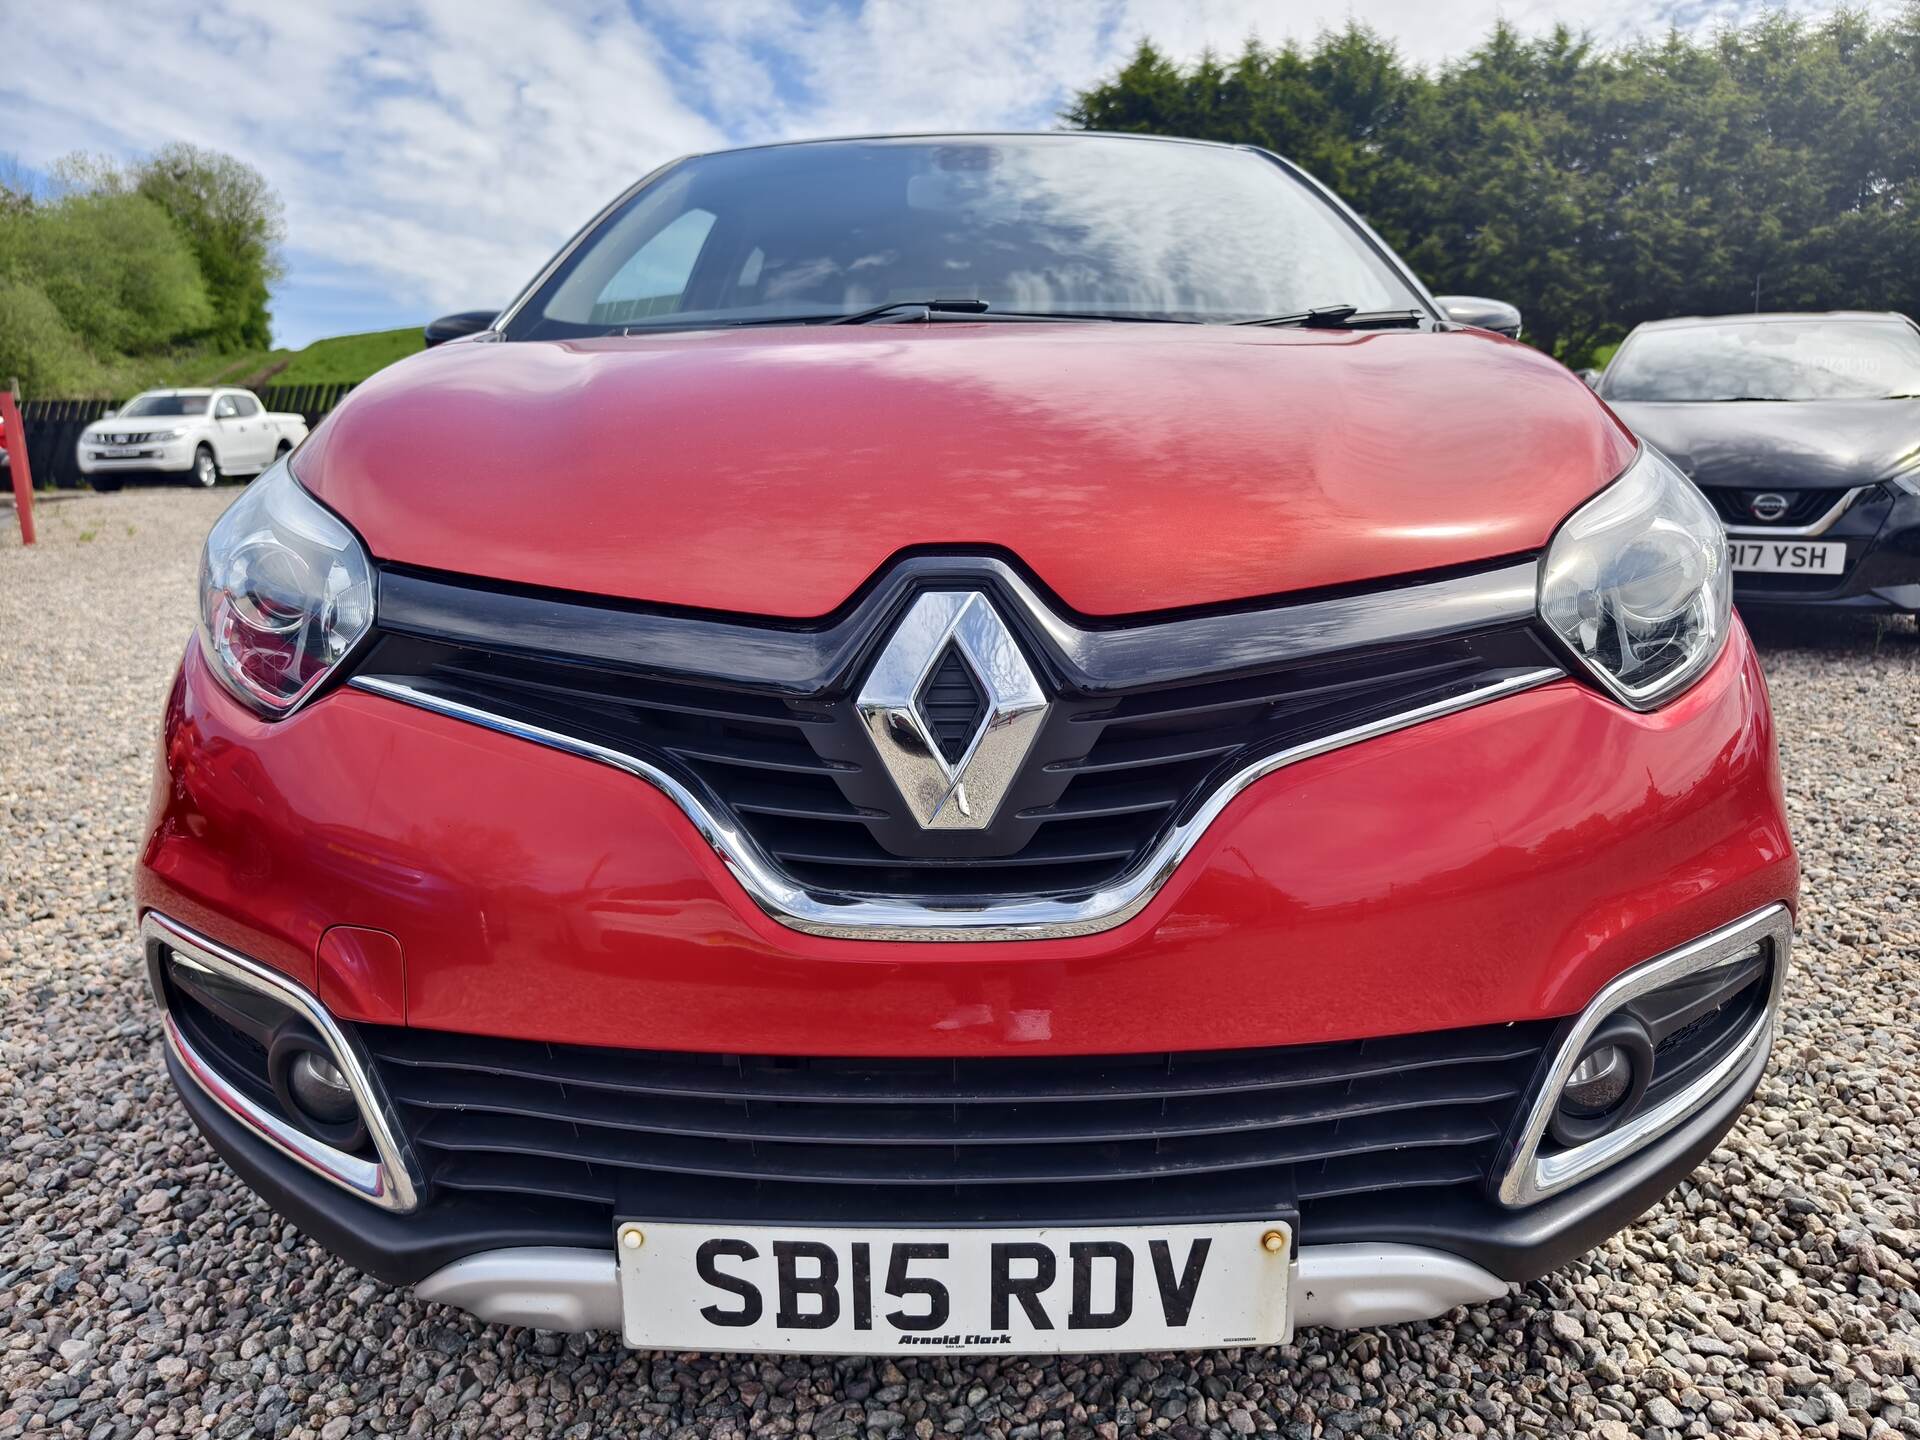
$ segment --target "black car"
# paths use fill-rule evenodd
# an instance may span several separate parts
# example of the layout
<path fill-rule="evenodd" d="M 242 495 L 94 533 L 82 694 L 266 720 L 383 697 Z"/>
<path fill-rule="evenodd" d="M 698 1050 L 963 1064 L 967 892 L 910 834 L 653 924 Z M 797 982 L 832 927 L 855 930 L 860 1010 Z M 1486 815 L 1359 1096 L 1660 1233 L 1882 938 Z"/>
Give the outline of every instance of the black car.
<path fill-rule="evenodd" d="M 1728 526 L 1736 600 L 1743 606 L 1790 605 L 1920 613 L 1920 326 L 1895 313 L 1835 312 L 1686 318 L 1643 324 L 1630 333 L 1595 386 L 1635 432 L 1674 460 L 1706 494 Z"/>

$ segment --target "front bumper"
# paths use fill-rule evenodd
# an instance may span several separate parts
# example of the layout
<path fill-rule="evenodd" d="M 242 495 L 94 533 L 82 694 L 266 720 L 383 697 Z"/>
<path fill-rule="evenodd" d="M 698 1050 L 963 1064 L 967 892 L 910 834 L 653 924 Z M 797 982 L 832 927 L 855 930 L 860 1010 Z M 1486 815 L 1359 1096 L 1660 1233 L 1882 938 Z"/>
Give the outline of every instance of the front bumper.
<path fill-rule="evenodd" d="M 1920 497 L 1889 483 L 1867 488 L 1837 520 L 1811 537 L 1821 542 L 1843 542 L 1847 552 L 1846 570 L 1837 577 L 1782 575 L 1735 572 L 1734 598 L 1741 607 L 1750 609 L 1807 608 L 1873 613 L 1920 613 Z M 1794 539 L 1800 532 L 1777 531 L 1761 525 L 1738 528 L 1737 536 L 1743 540 Z"/>
<path fill-rule="evenodd" d="M 77 467 L 82 475 L 111 474 L 151 474 L 182 475 L 191 471 L 197 444 L 192 439 L 138 446 L 139 455 L 127 457 L 106 457 L 84 442 L 78 446 L 76 458 Z"/>
<path fill-rule="evenodd" d="M 338 1022 L 570 1045 L 756 1055 L 1008 1058 L 1323 1045 L 1515 1023 L 1560 1028 L 1628 969 L 1759 913 L 1783 917 L 1797 883 L 1761 676 L 1738 626 L 1724 654 L 1687 696 L 1648 716 L 1627 711 L 1566 680 L 1317 757 L 1258 781 L 1237 798 L 1144 912 L 1103 934 L 1058 940 L 933 945 L 827 939 L 780 927 L 751 903 L 682 815 L 631 776 L 349 689 L 271 727 L 238 708 L 190 650 L 168 705 L 149 836 L 137 874 L 138 903 L 283 978 Z M 1604 1168 L 1519 1207 L 1459 1184 L 1413 1205 L 1379 1194 L 1321 1207 L 1301 1233 L 1302 1323 L 1380 1323 L 1436 1313 L 1553 1268 L 1630 1221 L 1699 1163 L 1732 1123 L 1763 1069 L 1771 1025 L 1670 1126 Z M 411 1214 L 384 1210 L 316 1176 L 188 1076 L 177 1048 L 168 1062 L 196 1121 L 243 1178 L 311 1235 L 367 1271 L 495 1318 L 572 1327 L 605 1323 L 612 1229 L 601 1212 L 433 1190 Z"/>
<path fill-rule="evenodd" d="M 1456 1306 L 1496 1298 L 1510 1282 L 1530 1280 L 1592 1248 L 1657 1202 L 1701 1162 L 1731 1127 L 1762 1076 L 1771 1046 L 1791 937 L 1786 911 L 1779 905 L 1633 971 L 1622 980 L 1665 978 L 1692 952 L 1705 967 L 1757 942 L 1771 946 L 1772 975 L 1767 1002 L 1722 1060 L 1687 1089 L 1685 1105 L 1629 1122 L 1596 1147 L 1610 1153 L 1599 1172 L 1515 1208 L 1488 1195 L 1449 1193 L 1416 1206 L 1362 1200 L 1334 1221 L 1303 1232 L 1295 1284 L 1297 1324 L 1349 1327 L 1431 1318 Z M 406 1215 L 379 1206 L 380 1194 L 343 1178 L 344 1165 L 330 1165 L 228 1086 L 167 1015 L 168 1071 L 190 1115 L 230 1166 L 277 1211 L 358 1268 L 494 1322 L 573 1330 L 619 1328 L 620 1299 L 610 1226 L 581 1217 L 480 1205 L 456 1194 Z M 1557 1037 L 1554 1063 L 1538 1078 L 1544 1094 L 1554 1093 L 1567 1064 L 1628 984 L 1615 984 Z M 1509 1179 L 1537 1173 L 1527 1130 L 1517 1128 L 1502 1155 Z M 405 1167 L 404 1138 L 392 1149 L 376 1125 L 376 1146 L 383 1161 Z M 179 929 L 149 916 L 148 937 L 194 943 Z M 391 1115 L 375 1088 L 364 1102 L 384 1118 Z"/>

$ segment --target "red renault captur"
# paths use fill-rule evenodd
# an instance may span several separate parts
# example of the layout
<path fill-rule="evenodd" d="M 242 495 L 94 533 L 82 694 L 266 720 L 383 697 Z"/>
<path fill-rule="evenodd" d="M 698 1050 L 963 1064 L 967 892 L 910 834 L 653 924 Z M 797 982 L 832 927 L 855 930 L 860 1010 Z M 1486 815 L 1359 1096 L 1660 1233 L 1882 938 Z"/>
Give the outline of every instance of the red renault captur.
<path fill-rule="evenodd" d="M 1686 1177 L 1730 1127 L 1765 1066 L 1788 957 L 1796 879 L 1762 674 L 1730 604 L 1726 545 L 1713 509 L 1564 369 L 1512 339 L 1457 323 L 1365 226 L 1303 172 L 1257 149 L 1131 138 L 1055 135 L 888 138 L 773 146 L 682 159 L 648 176 L 595 218 L 485 331 L 386 369 L 233 503 L 206 541 L 199 631 L 170 694 L 138 891 L 145 950 L 179 1096 L 219 1153 L 279 1212 L 362 1269 L 500 1322 L 619 1330 L 636 1347 L 823 1352 L 1117 1350 L 1273 1343 L 1301 1325 L 1378 1325 L 1486 1300 L 1598 1244 Z"/>

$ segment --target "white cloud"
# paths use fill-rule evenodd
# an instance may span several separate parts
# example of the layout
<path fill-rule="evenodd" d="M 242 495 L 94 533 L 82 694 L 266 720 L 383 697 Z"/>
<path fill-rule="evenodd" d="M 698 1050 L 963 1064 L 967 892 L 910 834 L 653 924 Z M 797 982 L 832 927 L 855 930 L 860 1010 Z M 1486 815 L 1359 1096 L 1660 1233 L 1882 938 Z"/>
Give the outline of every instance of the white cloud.
<path fill-rule="evenodd" d="M 287 202 L 293 270 L 281 300 L 283 338 L 298 343 L 328 331 L 324 298 L 357 274 L 366 292 L 390 297 L 396 325 L 437 310 L 504 300 L 578 224 L 638 175 L 678 153 L 745 141 L 806 135 L 926 129 L 1048 126 L 1070 93 L 1113 69 L 1143 36 L 1182 56 L 1237 49 L 1250 32 L 1274 43 L 1359 19 L 1394 39 L 1410 59 L 1433 63 L 1471 47 L 1499 14 L 1529 31 L 1563 20 L 1612 38 L 1662 27 L 1678 0 L 1641 0 L 1600 13 L 1570 0 L 1353 0 L 1274 5 L 1271 0 L 894 0 L 822 5 L 794 0 L 540 0 L 334 0 L 326 6 L 231 0 L 34 5 L 0 0 L 8 60 L 0 75 L 0 147 L 36 168 L 79 147 L 129 157 L 176 139 L 224 149 L 259 167 Z M 1750 0 L 1685 0 L 1688 24 L 1736 17 Z"/>

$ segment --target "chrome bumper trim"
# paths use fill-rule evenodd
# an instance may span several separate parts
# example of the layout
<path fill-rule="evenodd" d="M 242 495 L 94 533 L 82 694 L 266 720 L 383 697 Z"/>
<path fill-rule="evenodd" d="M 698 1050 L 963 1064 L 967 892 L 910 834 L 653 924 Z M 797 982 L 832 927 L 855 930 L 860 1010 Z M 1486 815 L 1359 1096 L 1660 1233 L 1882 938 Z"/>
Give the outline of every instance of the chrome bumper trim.
<path fill-rule="evenodd" d="M 324 1179 L 382 1209 L 402 1213 L 414 1210 L 419 1195 L 414 1173 L 362 1050 L 334 1021 L 317 998 L 285 976 L 151 911 L 141 922 L 141 938 L 148 955 L 150 984 L 161 1013 L 166 1044 L 184 1071 L 217 1105 L 270 1146 Z M 348 1080 L 378 1158 L 372 1161 L 340 1150 L 309 1135 L 227 1082 L 216 1067 L 191 1044 L 170 1013 L 151 941 L 165 947 L 177 962 L 216 974 L 268 996 L 311 1024 Z"/>
<path fill-rule="evenodd" d="M 1301 1248 L 1291 1282 L 1295 1327 L 1361 1328 L 1431 1319 L 1461 1305 L 1490 1301 L 1507 1293 L 1508 1284 L 1474 1263 L 1446 1252 L 1408 1245 L 1336 1244 Z M 564 1331 L 621 1330 L 623 1321 L 617 1263 L 613 1249 L 526 1247 L 485 1252 L 450 1263 L 414 1286 L 418 1298 L 464 1309 L 486 1322 Z"/>
<path fill-rule="evenodd" d="M 1189 819 L 1175 827 L 1131 870 L 1100 890 L 1069 898 L 1011 898 L 966 906 L 947 906 L 921 901 L 851 897 L 804 888 L 794 883 L 743 829 L 673 776 L 640 757 L 463 704 L 408 685 L 375 677 L 358 677 L 349 682 L 355 688 L 621 770 L 653 786 L 676 805 L 718 855 L 756 904 L 773 920 L 797 931 L 833 938 L 941 942 L 1049 939 L 1095 934 L 1118 926 L 1142 912 L 1229 804 L 1251 785 L 1288 766 L 1564 678 L 1559 668 L 1541 668 L 1290 748 L 1254 761 L 1221 784 Z"/>
<path fill-rule="evenodd" d="M 1511 1207 L 1527 1206 L 1585 1179 L 1622 1160 L 1677 1127 L 1727 1085 L 1757 1053 L 1771 1048 L 1774 1022 L 1790 958 L 1793 920 L 1785 905 L 1775 904 L 1629 970 L 1604 987 L 1581 1013 L 1546 1074 L 1512 1149 L 1497 1191 L 1500 1202 Z M 1682 1089 L 1608 1133 L 1578 1146 L 1544 1155 L 1539 1153 L 1558 1097 L 1589 1038 L 1611 1013 L 1638 996 L 1733 959 L 1761 944 L 1768 946 L 1772 969 L 1769 994 L 1762 1012 L 1726 1055 Z"/>

